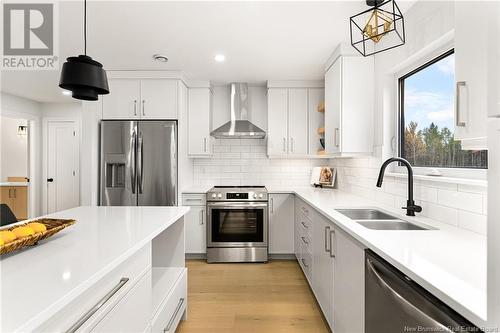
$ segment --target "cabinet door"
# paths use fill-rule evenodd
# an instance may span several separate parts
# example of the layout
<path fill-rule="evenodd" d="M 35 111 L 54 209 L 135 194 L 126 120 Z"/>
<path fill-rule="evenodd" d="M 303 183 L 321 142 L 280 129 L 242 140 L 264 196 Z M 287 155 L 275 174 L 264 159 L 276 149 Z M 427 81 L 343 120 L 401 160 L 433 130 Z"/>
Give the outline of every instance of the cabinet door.
<path fill-rule="evenodd" d="M 190 211 L 186 214 L 184 218 L 185 222 L 185 237 L 186 241 L 185 246 L 186 247 L 185 252 L 195 254 L 206 253 L 206 213 L 205 206 L 190 206 Z"/>
<path fill-rule="evenodd" d="M 338 153 L 341 151 L 340 132 L 342 96 L 341 91 L 341 85 L 342 75 L 341 71 L 342 65 L 342 59 L 340 58 L 329 68 L 325 75 L 325 149 L 327 153 Z"/>
<path fill-rule="evenodd" d="M 499 38 L 490 38 L 489 43 L 489 48 L 487 52 L 488 56 L 488 90 L 488 109 L 490 117 L 500 117 L 500 62 L 497 60 L 500 59 L 500 42 Z M 488 6 L 493 6 L 489 12 L 488 21 L 488 31 L 491 36 L 500 36 L 500 20 L 498 19 L 500 16 L 500 2 L 496 1 L 488 4 Z"/>
<path fill-rule="evenodd" d="M 325 113 L 317 111 L 318 107 L 324 100 L 324 89 L 318 88 L 312 88 L 308 90 L 308 97 L 309 139 L 309 155 L 316 155 L 318 151 L 323 149 L 320 142 L 320 138 L 324 138 L 324 136 L 318 133 L 318 129 L 325 126 Z"/>
<path fill-rule="evenodd" d="M 291 194 L 271 194 L 269 200 L 270 207 L 269 220 L 269 254 L 290 254 L 294 253 L 294 196 Z"/>
<path fill-rule="evenodd" d="M 268 155 L 284 155 L 288 153 L 288 133 L 288 124 L 287 120 L 288 106 L 288 89 L 284 88 L 273 88 L 268 90 L 268 130 L 267 135 Z"/>
<path fill-rule="evenodd" d="M 188 154 L 196 156 L 207 156 L 211 155 L 210 128 L 211 121 L 210 120 L 210 102 L 211 104 L 210 91 L 208 88 L 190 88 L 188 94 Z"/>
<path fill-rule="evenodd" d="M 334 250 L 335 245 L 333 240 L 335 236 L 334 231 L 333 224 L 321 217 L 318 213 L 314 212 L 312 217 L 313 233 L 313 283 L 312 288 L 324 315 L 331 328 L 332 327 L 333 315 L 333 298 L 334 276 Z"/>
<path fill-rule="evenodd" d="M 308 152 L 308 96 L 307 89 L 303 88 L 289 88 L 288 118 L 289 130 L 288 150 L 289 154 L 298 155 L 306 155 Z"/>
<path fill-rule="evenodd" d="M 364 249 L 362 245 L 341 230 L 336 229 L 335 236 L 336 254 L 334 276 L 334 302 L 333 312 L 334 332 L 339 333 L 364 332 Z"/>
<path fill-rule="evenodd" d="M 455 69 L 456 91 L 455 114 L 455 140 L 486 138 L 487 134 L 487 95 L 488 87 L 487 58 L 488 38 L 487 29 L 488 5 L 480 6 L 474 1 L 455 2 Z"/>
<path fill-rule="evenodd" d="M 141 80 L 141 119 L 178 119 L 177 104 L 177 80 L 159 79 L 148 79 L 144 80 Z"/>
<path fill-rule="evenodd" d="M 112 79 L 108 81 L 110 93 L 103 96 L 103 102 L 102 106 L 103 110 L 103 119 L 136 119 L 140 118 L 140 80 L 136 79 Z"/>
<path fill-rule="evenodd" d="M 18 220 L 26 220 L 28 217 L 28 186 L 17 186 L 12 188 L 11 194 L 13 197 L 12 206 L 11 208 L 13 212 Z"/>
<path fill-rule="evenodd" d="M 300 263 L 301 257 L 301 249 L 300 247 L 301 243 L 300 234 L 301 212 L 301 200 L 296 197 L 295 196 L 294 209 L 294 222 L 295 220 L 294 227 L 294 252 L 297 259 Z"/>
<path fill-rule="evenodd" d="M 151 270 L 149 270 L 137 283 L 101 321 L 92 330 L 92 332 L 144 332 L 150 323 L 152 308 L 152 295 Z"/>
<path fill-rule="evenodd" d="M 1 186 L 0 189 L 0 203 L 7 205 L 11 210 L 17 219 L 19 219 L 20 218 L 16 215 L 15 208 L 15 199 L 13 193 L 13 191 L 14 187 L 6 186 Z"/>

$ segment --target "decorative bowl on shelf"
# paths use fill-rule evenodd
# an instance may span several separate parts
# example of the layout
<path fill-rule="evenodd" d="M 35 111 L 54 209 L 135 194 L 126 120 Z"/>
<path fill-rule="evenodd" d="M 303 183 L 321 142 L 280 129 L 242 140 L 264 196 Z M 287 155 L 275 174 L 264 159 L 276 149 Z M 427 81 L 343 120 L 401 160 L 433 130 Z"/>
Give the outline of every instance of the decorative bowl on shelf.
<path fill-rule="evenodd" d="M 13 230 L 19 231 L 15 237 L 11 238 L 7 242 L 2 239 L 0 247 L 0 255 L 12 252 L 12 251 L 19 250 L 25 247 L 36 245 L 40 241 L 48 238 L 52 236 L 67 227 L 73 225 L 77 221 L 70 219 L 56 219 L 43 218 L 20 224 L 18 224 L 5 228 L 0 229 L 0 232 L 7 232 L 11 235 L 14 233 Z M 29 225 L 29 224 L 42 225 L 45 227 L 34 231 Z"/>

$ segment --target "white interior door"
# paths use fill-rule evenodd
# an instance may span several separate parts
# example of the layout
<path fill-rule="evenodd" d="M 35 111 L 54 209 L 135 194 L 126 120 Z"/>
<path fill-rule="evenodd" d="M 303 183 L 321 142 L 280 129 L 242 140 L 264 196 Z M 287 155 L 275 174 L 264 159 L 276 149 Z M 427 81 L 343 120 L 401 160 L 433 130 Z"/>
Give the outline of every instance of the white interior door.
<path fill-rule="evenodd" d="M 46 152 L 47 164 L 47 212 L 50 213 L 67 209 L 79 206 L 79 144 L 77 127 L 75 121 L 49 121 L 47 127 L 47 148 Z"/>

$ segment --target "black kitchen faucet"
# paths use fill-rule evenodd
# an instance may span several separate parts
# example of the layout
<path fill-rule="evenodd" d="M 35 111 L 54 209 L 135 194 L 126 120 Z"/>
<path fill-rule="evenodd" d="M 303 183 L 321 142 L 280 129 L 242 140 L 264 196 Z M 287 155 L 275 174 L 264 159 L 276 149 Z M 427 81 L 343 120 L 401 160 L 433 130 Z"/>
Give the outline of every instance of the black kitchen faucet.
<path fill-rule="evenodd" d="M 408 196 L 407 203 L 406 207 L 401 207 L 407 210 L 406 216 L 415 216 L 415 212 L 422 212 L 422 207 L 415 204 L 413 197 L 413 170 L 411 165 L 406 159 L 393 157 L 394 158 L 390 158 L 383 163 L 380 170 L 376 186 L 381 188 L 385 171 L 385 170 L 388 165 L 393 162 L 400 162 L 405 165 L 408 171 Z"/>

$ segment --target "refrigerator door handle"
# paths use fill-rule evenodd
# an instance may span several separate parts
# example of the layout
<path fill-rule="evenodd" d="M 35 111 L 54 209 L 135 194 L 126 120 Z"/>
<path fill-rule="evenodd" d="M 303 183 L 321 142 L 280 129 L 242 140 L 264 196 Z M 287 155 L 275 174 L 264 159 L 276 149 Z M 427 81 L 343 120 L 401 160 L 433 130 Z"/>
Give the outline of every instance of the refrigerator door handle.
<path fill-rule="evenodd" d="M 138 178 L 138 193 L 141 194 L 143 193 L 143 138 L 142 133 L 139 133 L 138 144 L 138 158 L 137 162 Z"/>
<path fill-rule="evenodd" d="M 131 164 L 131 184 L 132 194 L 135 194 L 136 190 L 136 169 L 135 165 L 136 157 L 135 151 L 136 143 L 136 134 L 135 130 L 132 134 L 132 135 L 130 143 L 131 161 L 130 166 Z"/>

